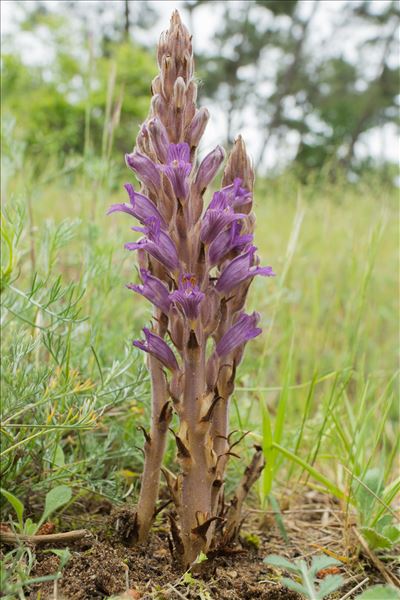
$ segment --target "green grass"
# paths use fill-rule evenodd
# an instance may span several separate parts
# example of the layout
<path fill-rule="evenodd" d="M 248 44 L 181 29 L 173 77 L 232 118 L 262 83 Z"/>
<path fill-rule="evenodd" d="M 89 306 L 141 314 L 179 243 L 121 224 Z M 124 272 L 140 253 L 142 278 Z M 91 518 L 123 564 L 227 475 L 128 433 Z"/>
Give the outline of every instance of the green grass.
<path fill-rule="evenodd" d="M 349 505 L 357 505 L 357 492 L 371 467 L 378 467 L 383 475 L 385 494 L 377 500 L 370 491 L 378 518 L 394 498 L 398 424 L 396 345 L 398 340 L 396 249 L 398 245 L 396 193 L 372 178 L 352 185 L 340 180 L 333 183 L 322 177 L 303 186 L 290 173 L 273 181 L 260 181 L 256 188 L 257 242 L 262 264 L 272 265 L 278 277 L 255 280 L 250 296 L 248 310 L 256 309 L 262 316 L 264 334 L 249 344 L 239 372 L 232 407 L 232 428 L 251 432 L 240 445 L 244 460 L 250 456 L 252 442 L 261 442 L 268 462 L 258 489 L 260 503 L 275 502 L 282 491 L 296 495 L 304 485 L 335 495 Z M 134 256 L 123 250 L 123 243 L 131 238 L 128 223 L 117 216 L 105 217 L 107 206 L 125 196 L 121 186 L 131 175 L 108 162 L 104 178 L 101 161 L 91 158 L 73 161 L 61 174 L 51 163 L 45 173 L 37 173 L 20 148 L 9 142 L 11 150 L 5 158 L 3 261 L 6 267 L 2 295 L 2 394 L 3 398 L 2 453 L 3 487 L 23 499 L 34 490 L 39 504 L 50 487 L 64 483 L 73 484 L 75 497 L 93 490 L 115 502 L 134 501 L 140 474 L 142 437 L 136 426 L 148 423 L 149 387 L 143 358 L 130 345 L 151 316 L 150 307 L 123 286 L 136 277 Z M 232 489 L 244 465 L 231 460 L 227 488 Z M 166 461 L 172 461 L 175 447 L 171 439 Z"/>

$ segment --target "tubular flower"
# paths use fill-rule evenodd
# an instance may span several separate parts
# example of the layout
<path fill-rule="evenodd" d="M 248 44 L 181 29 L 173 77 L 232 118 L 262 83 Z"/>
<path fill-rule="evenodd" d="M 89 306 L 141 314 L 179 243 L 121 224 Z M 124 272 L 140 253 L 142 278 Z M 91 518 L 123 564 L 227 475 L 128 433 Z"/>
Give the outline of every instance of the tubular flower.
<path fill-rule="evenodd" d="M 127 164 L 136 174 L 141 182 L 154 193 L 159 192 L 161 183 L 160 176 L 156 166 L 152 160 L 146 156 L 138 152 L 132 152 L 134 153 L 124 155 Z"/>
<path fill-rule="evenodd" d="M 228 204 L 233 208 L 239 210 L 248 205 L 252 203 L 252 195 L 245 187 L 241 187 L 242 181 L 240 178 L 235 178 L 233 183 L 231 185 L 224 187 L 221 191 L 224 195 Z"/>
<path fill-rule="evenodd" d="M 167 177 L 172 185 L 175 194 L 178 199 L 186 200 L 189 191 L 188 178 L 193 166 L 190 162 L 190 149 L 187 143 L 182 143 L 180 144 L 170 144 L 167 153 L 167 165 L 159 167 Z"/>
<path fill-rule="evenodd" d="M 161 309 L 166 314 L 168 314 L 171 302 L 169 295 L 169 291 L 166 285 L 156 277 L 150 274 L 150 272 L 145 269 L 140 269 L 143 284 L 128 284 L 127 287 L 132 290 L 140 294 L 146 298 L 157 307 Z"/>
<path fill-rule="evenodd" d="M 223 270 L 216 284 L 216 289 L 223 294 L 227 294 L 241 283 L 248 279 L 258 275 L 266 276 L 270 277 L 275 275 L 271 267 L 261 267 L 253 265 L 255 253 L 257 249 L 255 246 L 251 246 L 245 253 L 231 260 Z"/>
<path fill-rule="evenodd" d="M 127 182 L 124 186 L 129 196 L 130 202 L 130 206 L 124 203 L 116 204 L 112 205 L 106 214 L 110 214 L 114 212 L 124 212 L 136 218 L 143 224 L 150 218 L 156 218 L 160 223 L 160 227 L 165 230 L 166 226 L 165 223 L 155 204 L 148 198 L 144 195 L 135 191 L 133 185 Z"/>
<path fill-rule="evenodd" d="M 231 224 L 230 228 L 223 230 L 212 242 L 209 247 L 208 254 L 210 266 L 214 266 L 221 262 L 227 254 L 233 251 L 237 252 L 241 252 L 246 246 L 252 242 L 253 238 L 253 234 L 239 235 L 242 228 L 242 223 L 236 221 Z"/>
<path fill-rule="evenodd" d="M 206 156 L 201 163 L 197 172 L 195 180 L 195 183 L 202 192 L 209 184 L 214 178 L 221 164 L 224 159 L 225 153 L 221 146 L 217 146 L 215 149 L 208 154 Z"/>
<path fill-rule="evenodd" d="M 178 363 L 172 350 L 161 337 L 153 333 L 147 328 L 142 328 L 145 336 L 145 341 L 137 340 L 133 341 L 134 346 L 150 354 L 159 360 L 164 366 L 172 371 L 175 371 L 179 369 Z"/>
<path fill-rule="evenodd" d="M 146 227 L 132 227 L 132 230 L 144 233 L 147 236 L 136 242 L 129 242 L 125 244 L 125 248 L 129 250 L 145 250 L 163 265 L 168 271 L 173 272 L 179 270 L 179 260 L 176 247 L 168 234 L 161 230 L 161 224 L 158 219 L 153 217 L 146 220 Z"/>
<path fill-rule="evenodd" d="M 178 305 L 190 322 L 195 321 L 199 315 L 200 306 L 205 296 L 203 292 L 202 293 L 197 285 L 196 287 L 196 277 L 190 274 L 186 274 L 180 277 L 179 288 L 168 296 L 171 301 Z"/>
<path fill-rule="evenodd" d="M 222 190 L 219 192 L 215 192 L 212 200 L 202 220 L 200 234 L 200 238 L 203 243 L 208 244 L 212 242 L 225 228 L 234 222 L 246 216 L 245 214 L 235 213 L 233 209 L 228 203 L 228 199 Z"/>
<path fill-rule="evenodd" d="M 254 312 L 250 315 L 241 312 L 235 324 L 225 333 L 219 341 L 216 347 L 216 352 L 219 357 L 223 357 L 231 353 L 231 352 L 251 339 L 256 337 L 261 334 L 262 330 L 256 327 L 260 317 L 258 313 Z"/>

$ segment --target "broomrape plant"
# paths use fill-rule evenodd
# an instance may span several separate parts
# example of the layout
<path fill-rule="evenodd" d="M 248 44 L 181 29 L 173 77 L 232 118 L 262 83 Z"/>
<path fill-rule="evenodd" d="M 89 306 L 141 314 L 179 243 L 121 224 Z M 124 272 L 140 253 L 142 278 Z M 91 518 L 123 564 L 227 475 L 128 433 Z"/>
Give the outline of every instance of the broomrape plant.
<path fill-rule="evenodd" d="M 252 196 L 254 173 L 242 138 L 238 137 L 226 163 L 221 188 L 214 193 L 205 211 L 203 197 L 224 159 L 224 150 L 217 145 L 196 168 L 196 151 L 209 118 L 207 108 L 196 109 L 197 86 L 193 76 L 194 68 L 191 38 L 178 13 L 173 12 L 169 30 L 161 34 L 157 55 L 160 72 L 152 82 L 152 98 L 149 116 L 140 129 L 133 152 L 126 155 L 126 163 L 141 182 L 140 193 L 129 183 L 125 185 L 130 203 L 113 205 L 108 212 L 124 212 L 138 220 L 140 225 L 131 228 L 143 235 L 139 240 L 126 243 L 124 248 L 137 253 L 142 284 L 127 284 L 129 289 L 145 297 L 154 305 L 152 327 L 143 329 L 144 337 L 133 345 L 147 353 L 152 387 L 152 415 L 150 432 L 145 432 L 145 462 L 132 539 L 140 543 L 146 540 L 155 515 L 161 470 L 165 477 L 175 508 L 170 517 L 175 548 L 186 566 L 192 564 L 200 553 L 234 540 L 239 532 L 241 506 L 252 484 L 257 480 L 264 464 L 262 449 L 256 446 L 254 456 L 229 504 L 225 505 L 223 487 L 227 462 L 239 440 L 234 441 L 228 429 L 229 405 L 235 382 L 235 375 L 247 342 L 262 333 L 258 325 L 259 313 L 245 314 L 244 309 L 249 286 L 256 275 L 273 276 L 272 267 L 260 267 L 253 241 L 255 218 L 252 212 Z M 178 416 L 179 428 L 172 432 L 175 438 L 180 471 L 177 475 L 161 466 L 173 411 Z"/>

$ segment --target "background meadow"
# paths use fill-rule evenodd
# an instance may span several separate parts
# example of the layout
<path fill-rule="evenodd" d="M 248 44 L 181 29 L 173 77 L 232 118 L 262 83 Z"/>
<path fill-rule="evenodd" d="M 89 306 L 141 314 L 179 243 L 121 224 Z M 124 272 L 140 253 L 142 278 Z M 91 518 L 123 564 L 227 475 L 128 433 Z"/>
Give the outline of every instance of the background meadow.
<path fill-rule="evenodd" d="M 256 240 L 262 264 L 274 266 L 275 279 L 254 281 L 249 304 L 262 315 L 263 335 L 249 344 L 238 374 L 232 409 L 232 429 L 251 432 L 241 444 L 241 461 L 231 461 L 228 486 L 234 486 L 255 442 L 262 444 L 268 464 L 250 503 L 257 509 L 294 504 L 308 489 L 341 499 L 374 550 L 390 557 L 393 545 L 379 544 L 379 520 L 392 514 L 399 487 L 398 456 L 398 191 L 392 154 L 375 155 L 377 135 L 385 128 L 388 141 L 396 127 L 395 92 L 398 66 L 393 63 L 391 32 L 399 17 L 395 3 L 344 3 L 363 34 L 366 30 L 374 56 L 384 47 L 388 60 L 361 84 L 356 62 L 327 56 L 312 72 L 302 71 L 314 43 L 299 2 L 286 3 L 286 16 L 271 2 L 236 3 L 227 17 L 217 1 L 218 25 L 213 57 L 199 50 L 199 76 L 203 81 L 200 104 L 229 106 L 218 128 L 227 143 L 240 129 L 240 109 L 253 82 L 245 69 L 263 58 L 262 34 L 250 25 L 257 6 L 269 14 L 266 25 L 272 49 L 303 76 L 298 81 L 280 72 L 270 74 L 270 105 L 261 106 L 263 96 L 254 99 L 253 117 L 267 137 L 260 141 L 249 129 L 249 148 L 260 168 L 255 192 Z M 63 521 L 67 528 L 75 523 L 70 507 L 94 495 L 116 504 L 135 501 L 142 463 L 142 434 L 137 427 L 149 423 L 149 383 L 143 356 L 130 345 L 152 313 L 145 300 L 133 296 L 123 285 L 138 279 L 133 256 L 122 248 L 132 235 L 123 218 L 104 216 L 110 203 L 124 200 L 123 183 L 134 180 L 124 165 L 123 153 L 132 149 L 139 121 L 146 116 L 150 82 L 155 72 L 154 52 L 143 41 L 145 32 L 165 28 L 167 23 L 157 19 L 161 3 L 129 2 L 128 31 L 124 3 L 51 3 L 11 3 L 13 33 L 3 35 L 2 210 L 2 487 L 24 501 L 26 514 L 34 518 L 42 508 L 44 495 L 54 486 L 66 483 L 74 491 Z M 29 577 L 29 565 L 16 554 L 5 558 L 5 576 L 11 589 L 20 593 Z M 183 19 L 191 17 L 196 34 L 205 3 L 182 3 Z M 31 43 L 27 32 L 43 42 L 52 60 L 40 50 L 34 64 L 22 49 Z M 357 151 L 356 121 L 364 109 L 362 150 Z M 249 43 L 232 58 L 230 45 L 240 36 Z M 293 98 L 298 98 L 304 113 L 285 111 Z M 175 448 L 171 439 L 167 460 L 173 464 Z M 259 158 L 266 138 L 273 148 Z M 329 73 L 331 93 L 322 97 Z M 325 125 L 313 130 L 312 115 Z M 10 505 L 4 501 L 4 520 L 8 520 Z M 79 52 L 70 43 L 78 34 Z M 226 73 L 228 88 L 218 87 Z M 93 35 L 90 19 L 99 26 Z"/>

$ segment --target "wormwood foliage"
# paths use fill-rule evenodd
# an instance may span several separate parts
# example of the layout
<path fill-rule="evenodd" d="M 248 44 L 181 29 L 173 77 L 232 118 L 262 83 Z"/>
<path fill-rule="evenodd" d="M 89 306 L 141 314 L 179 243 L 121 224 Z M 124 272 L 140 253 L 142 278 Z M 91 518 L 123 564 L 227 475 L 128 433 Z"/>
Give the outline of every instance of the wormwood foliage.
<path fill-rule="evenodd" d="M 278 555 L 269 555 L 263 560 L 269 565 L 282 569 L 291 573 L 295 577 L 296 575 L 298 579 L 283 577 L 282 580 L 286 587 L 303 595 L 309 600 L 322 600 L 341 587 L 345 583 L 344 578 L 340 575 L 327 575 L 323 580 L 319 581 L 318 576 L 319 571 L 331 567 L 341 565 L 340 561 L 325 555 L 318 555 L 313 557 L 310 566 L 303 560 L 292 562 Z"/>

